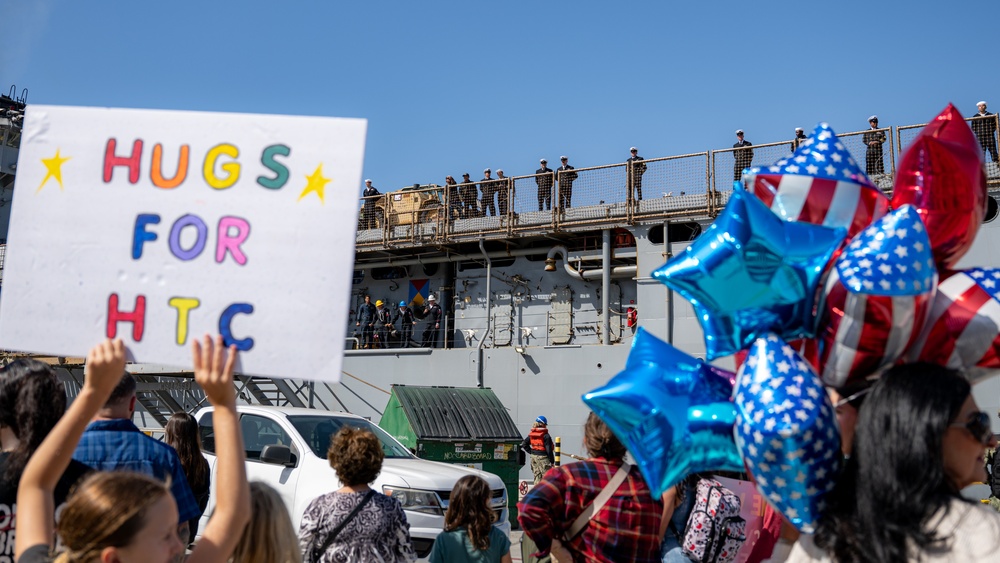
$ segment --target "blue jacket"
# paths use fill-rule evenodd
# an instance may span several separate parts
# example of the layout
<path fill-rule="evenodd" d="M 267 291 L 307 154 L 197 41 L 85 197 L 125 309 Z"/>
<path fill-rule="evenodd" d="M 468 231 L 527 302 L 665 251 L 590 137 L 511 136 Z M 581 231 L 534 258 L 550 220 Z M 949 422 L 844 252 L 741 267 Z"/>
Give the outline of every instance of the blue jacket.
<path fill-rule="evenodd" d="M 145 435 L 130 420 L 115 419 L 92 422 L 86 427 L 72 458 L 99 471 L 127 470 L 145 474 L 164 481 L 169 478 L 171 491 L 177 504 L 181 523 L 200 517 L 201 511 L 188 484 L 177 453 L 171 446 Z"/>

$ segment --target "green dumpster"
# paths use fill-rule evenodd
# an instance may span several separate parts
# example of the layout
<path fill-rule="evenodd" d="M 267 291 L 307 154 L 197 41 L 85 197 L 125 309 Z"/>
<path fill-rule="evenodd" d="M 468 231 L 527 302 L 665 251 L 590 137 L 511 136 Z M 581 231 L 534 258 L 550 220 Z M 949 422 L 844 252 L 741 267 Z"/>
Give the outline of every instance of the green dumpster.
<path fill-rule="evenodd" d="M 500 477 L 507 489 L 509 518 L 516 526 L 516 503 L 518 498 L 519 448 L 522 438 L 507 410 L 491 389 L 430 386 L 394 385 L 379 426 L 416 453 L 419 458 L 471 467 L 492 473 Z"/>

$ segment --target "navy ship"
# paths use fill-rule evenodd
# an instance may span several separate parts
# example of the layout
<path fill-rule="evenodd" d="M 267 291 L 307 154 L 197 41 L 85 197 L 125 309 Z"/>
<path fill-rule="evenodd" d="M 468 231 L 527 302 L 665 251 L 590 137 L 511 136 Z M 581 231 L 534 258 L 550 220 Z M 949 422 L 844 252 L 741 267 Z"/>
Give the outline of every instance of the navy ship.
<path fill-rule="evenodd" d="M 547 416 L 551 433 L 562 438 L 564 453 L 582 453 L 582 425 L 587 412 L 580 395 L 602 385 L 623 368 L 636 330 L 640 327 L 692 355 L 705 356 L 702 332 L 691 305 L 651 277 L 651 272 L 688 246 L 724 208 L 743 166 L 771 164 L 792 152 L 791 140 L 754 145 L 750 154 L 729 148 L 577 168 L 572 171 L 490 178 L 488 182 L 450 185 L 420 184 L 360 200 L 353 283 L 348 333 L 341 383 L 333 384 L 297 379 L 240 378 L 240 397 L 245 403 L 348 411 L 379 421 L 389 399 L 391 386 L 395 384 L 492 388 L 525 435 L 537 415 Z M 140 382 L 138 416 L 146 427 L 160 426 L 173 411 L 197 409 L 202 397 L 188 375 L 154 366 L 130 366 Z M 13 97 L 3 97 L 0 156 L 0 238 L 5 237 L 25 99 Z M 995 249 L 1000 239 L 1000 225 L 997 221 L 1000 171 L 995 163 L 986 163 L 989 188 L 988 209 L 975 244 L 958 267 L 1000 266 Z M 409 339 L 398 328 L 369 339 L 356 318 L 366 295 L 396 313 L 401 302 L 415 312 L 416 324 Z M 881 165 L 871 179 L 881 189 L 890 194 L 897 162 L 923 124 L 887 126 Z M 1000 409 L 1000 378 L 991 378 L 974 388 L 979 406 L 991 413 Z M 72 393 L 82 379 L 81 359 L 47 358 L 59 368 Z M 837 135 L 858 162 L 865 161 L 864 130 Z M 442 311 L 436 330 L 425 311 L 432 296 Z M 733 370 L 732 358 L 723 358 L 718 365 Z"/>

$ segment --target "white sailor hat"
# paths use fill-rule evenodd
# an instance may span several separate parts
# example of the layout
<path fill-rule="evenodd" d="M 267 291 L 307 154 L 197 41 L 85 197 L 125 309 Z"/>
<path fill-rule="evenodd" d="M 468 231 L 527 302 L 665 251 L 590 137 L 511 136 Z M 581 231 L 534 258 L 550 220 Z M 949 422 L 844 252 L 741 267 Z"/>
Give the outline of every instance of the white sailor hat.
<path fill-rule="evenodd" d="M 796 127 L 795 130 L 795 132 L 804 132 L 804 129 L 800 127 Z"/>
<path fill-rule="evenodd" d="M 637 152 L 637 148 L 633 146 L 633 147 L 630 148 L 630 152 L 634 152 L 633 151 Z"/>
<path fill-rule="evenodd" d="M 983 105 L 983 106 L 987 105 L 987 102 L 985 101 L 980 101 L 975 105 L 980 106 L 978 105 Z"/>
<path fill-rule="evenodd" d="M 868 119 L 869 122 L 873 121 L 877 122 L 878 120 L 878 119 L 877 115 L 871 115 Z"/>
<path fill-rule="evenodd" d="M 547 160 L 545 158 L 541 158 L 540 161 L 540 163 L 547 163 Z"/>
<path fill-rule="evenodd" d="M 568 160 L 568 157 L 564 155 L 560 157 L 560 160 Z"/>
<path fill-rule="evenodd" d="M 737 129 L 735 133 L 735 134 L 739 135 L 744 134 L 744 131 L 741 129 Z"/>
<path fill-rule="evenodd" d="M 503 170 L 498 168 L 497 171 L 498 174 L 503 173 Z"/>
<path fill-rule="evenodd" d="M 372 181 L 371 179 L 367 179 L 366 178 L 365 183 L 371 183 Z"/>
<path fill-rule="evenodd" d="M 487 168 L 482 172 L 487 173 L 491 172 L 491 169 L 489 168 Z"/>

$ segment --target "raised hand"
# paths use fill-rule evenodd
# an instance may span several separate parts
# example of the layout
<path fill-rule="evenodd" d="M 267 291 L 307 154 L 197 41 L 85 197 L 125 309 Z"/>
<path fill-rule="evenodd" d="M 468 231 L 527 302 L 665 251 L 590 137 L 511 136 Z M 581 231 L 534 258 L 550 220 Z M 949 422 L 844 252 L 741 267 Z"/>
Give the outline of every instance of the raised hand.
<path fill-rule="evenodd" d="M 125 347 L 121 339 L 105 339 L 104 341 L 96 345 L 89 351 L 86 359 L 84 388 L 88 388 L 97 395 L 106 399 L 121 380 L 125 370 Z"/>
<path fill-rule="evenodd" d="M 233 372 L 237 356 L 236 344 L 230 345 L 227 355 L 222 336 L 217 335 L 214 340 L 208 335 L 204 335 L 202 342 L 195 338 L 192 343 L 193 363 L 196 382 L 202 387 L 209 402 L 214 406 L 235 406 L 235 388 L 233 384 Z"/>

